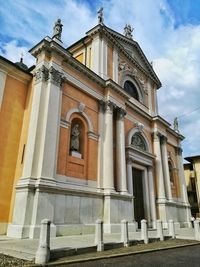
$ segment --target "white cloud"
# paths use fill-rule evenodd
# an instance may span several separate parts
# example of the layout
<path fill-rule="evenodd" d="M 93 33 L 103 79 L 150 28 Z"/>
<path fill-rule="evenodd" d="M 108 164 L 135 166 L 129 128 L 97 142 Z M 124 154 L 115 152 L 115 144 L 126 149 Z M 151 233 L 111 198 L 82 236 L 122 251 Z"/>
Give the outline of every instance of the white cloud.
<path fill-rule="evenodd" d="M 160 112 L 163 117 L 172 122 L 173 118 L 189 112 L 199 105 L 200 93 L 200 55 L 199 51 L 200 43 L 200 25 L 195 26 L 187 25 L 174 28 L 175 19 L 174 14 L 166 0 L 103 0 L 98 3 L 104 7 L 105 20 L 105 24 L 113 29 L 122 33 L 126 23 L 130 23 L 134 28 L 134 38 L 141 46 L 150 61 L 154 60 L 154 68 L 164 86 L 158 92 Z M 51 0 L 38 1 L 40 0 L 32 1 L 18 0 L 14 1 L 8 0 L 1 3 L 0 15 L 4 22 L 2 26 L 4 33 L 16 40 L 24 40 L 31 45 L 21 47 L 15 40 L 2 45 L 5 51 L 4 56 L 14 61 L 18 61 L 20 56 L 21 51 L 25 52 L 47 35 L 52 35 L 52 31 L 55 20 L 59 17 L 62 19 L 63 27 L 63 40 L 65 45 L 69 45 L 84 36 L 85 32 L 97 24 L 97 18 L 96 11 L 91 9 L 86 1 L 65 0 L 49 1 Z M 200 123 L 198 117 L 199 112 L 195 112 L 190 115 L 180 118 L 180 125 L 182 132 L 186 137 L 184 144 L 185 156 L 192 153 L 199 154 L 200 148 L 199 135 Z M 32 63 L 26 52 L 24 61 L 28 64 Z"/>
<path fill-rule="evenodd" d="M 3 51 L 2 53 L 4 57 L 15 63 L 20 61 L 21 56 L 23 56 L 23 60 L 26 65 L 27 63 L 27 66 L 31 66 L 31 65 L 35 64 L 35 60 L 28 52 L 28 51 L 27 47 L 18 45 L 16 40 L 14 40 L 5 44 L 1 45 L 1 42 L 0 45 L 0 52 L 1 50 Z"/>

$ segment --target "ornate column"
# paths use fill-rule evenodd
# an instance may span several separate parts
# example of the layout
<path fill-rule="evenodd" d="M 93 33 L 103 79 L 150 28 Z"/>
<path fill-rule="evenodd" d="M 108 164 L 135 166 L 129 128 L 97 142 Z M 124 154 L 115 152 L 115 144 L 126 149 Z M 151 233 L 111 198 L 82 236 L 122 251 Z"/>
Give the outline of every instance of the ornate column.
<path fill-rule="evenodd" d="M 161 136 L 161 148 L 162 162 L 164 178 L 165 185 L 166 191 L 166 196 L 169 200 L 173 200 L 172 199 L 171 185 L 170 180 L 169 167 L 168 162 L 167 145 L 167 138 L 165 136 Z"/>
<path fill-rule="evenodd" d="M 148 225 L 150 225 L 151 221 L 150 205 L 150 199 L 149 184 L 148 177 L 147 168 L 145 168 L 143 172 L 144 174 L 144 178 L 143 176 L 144 182 L 144 190 L 145 194 L 144 195 L 145 205 L 144 205 L 146 217 L 147 219 Z"/>
<path fill-rule="evenodd" d="M 126 171 L 125 152 L 125 143 L 124 124 L 124 116 L 126 115 L 126 111 L 121 108 L 117 109 L 116 129 L 116 156 L 117 176 L 117 191 L 121 192 L 122 193 L 127 193 L 127 186 Z"/>
<path fill-rule="evenodd" d="M 154 132 L 153 136 L 154 140 L 153 139 L 154 152 L 156 156 L 155 164 L 156 166 L 156 172 L 157 184 L 157 188 L 158 200 L 166 200 L 165 193 L 164 179 L 163 175 L 162 160 L 161 156 L 160 141 L 160 134 L 158 132 Z"/>
<path fill-rule="evenodd" d="M 150 205 L 150 211 L 152 224 L 152 228 L 156 229 L 156 213 L 155 196 L 154 181 L 153 177 L 152 168 L 153 167 L 149 166 L 148 169 L 149 188 Z"/>
<path fill-rule="evenodd" d="M 178 170 L 179 176 L 181 187 L 181 193 L 182 199 L 184 203 L 189 204 L 188 200 L 187 189 L 185 180 L 183 164 L 182 153 L 182 149 L 181 147 L 177 147 L 176 150 L 177 162 L 178 166 Z"/>
<path fill-rule="evenodd" d="M 127 184 L 128 192 L 133 195 L 133 184 L 132 169 L 132 160 L 131 158 L 127 158 L 126 162 L 127 178 Z"/>
<path fill-rule="evenodd" d="M 182 148 L 181 147 L 177 147 L 176 150 L 177 162 L 178 166 L 178 170 L 180 182 L 181 190 L 182 199 L 184 204 L 186 213 L 185 212 L 186 220 L 185 222 L 187 227 L 191 227 L 191 212 L 190 205 L 188 200 L 187 189 L 185 180 L 183 164 L 182 152 Z"/>
<path fill-rule="evenodd" d="M 115 105 L 110 101 L 107 101 L 105 104 L 104 123 L 104 130 L 102 139 L 103 139 L 103 187 L 105 191 L 109 192 L 114 190 L 114 179 L 113 160 L 113 109 Z"/>
<path fill-rule="evenodd" d="M 103 186 L 103 156 L 104 156 L 103 152 L 103 148 L 104 132 L 104 114 L 105 102 L 102 100 L 100 100 L 99 103 L 99 117 L 98 115 L 99 120 L 98 127 L 99 131 L 99 135 L 98 152 L 98 173 L 97 186 L 100 190 Z"/>

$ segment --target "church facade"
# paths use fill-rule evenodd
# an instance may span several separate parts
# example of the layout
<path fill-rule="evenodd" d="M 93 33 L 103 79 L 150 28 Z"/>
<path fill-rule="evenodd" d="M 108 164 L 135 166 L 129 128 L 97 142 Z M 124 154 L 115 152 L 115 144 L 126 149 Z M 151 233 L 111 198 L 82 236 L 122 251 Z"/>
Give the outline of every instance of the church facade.
<path fill-rule="evenodd" d="M 139 228 L 141 219 L 146 219 L 149 228 L 156 228 L 156 220 L 160 218 L 167 229 L 169 219 L 173 219 L 178 227 L 190 227 L 190 207 L 188 200 L 183 168 L 181 143 L 183 136 L 158 114 L 156 95 L 161 83 L 137 42 L 133 40 L 131 27 L 127 24 L 123 36 L 104 25 L 100 13 L 99 24 L 87 32 L 84 37 L 66 49 L 61 40 L 62 25 L 60 19 L 55 23 L 53 38 L 45 37 L 29 51 L 36 59 L 36 65 L 30 69 L 23 68 L 22 63 L 17 65 L 1 57 L 0 62 L 0 77 L 1 81 L 0 92 L 1 113 L 0 117 L 1 133 L 0 147 L 2 152 L 0 156 L 0 233 L 7 233 L 8 236 L 22 238 L 38 238 L 41 219 L 47 218 L 51 220 L 52 236 L 60 235 L 93 233 L 96 219 L 102 219 L 104 223 L 104 231 L 108 233 L 120 231 L 121 219 L 128 219 L 130 231 L 134 231 Z"/>

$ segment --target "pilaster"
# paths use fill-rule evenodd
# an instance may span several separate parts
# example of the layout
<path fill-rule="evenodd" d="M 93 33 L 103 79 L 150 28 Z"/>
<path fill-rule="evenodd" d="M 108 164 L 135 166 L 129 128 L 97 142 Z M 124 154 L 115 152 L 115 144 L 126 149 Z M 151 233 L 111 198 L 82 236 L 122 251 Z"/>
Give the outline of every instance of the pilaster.
<path fill-rule="evenodd" d="M 2 71 L 0 71 L 0 109 L 1 111 L 1 107 L 3 99 L 4 92 L 6 79 L 7 77 L 7 73 Z"/>
<path fill-rule="evenodd" d="M 118 82 L 118 53 L 115 47 L 114 46 L 113 53 L 113 79 L 117 84 Z"/>
<path fill-rule="evenodd" d="M 167 138 L 165 136 L 161 136 L 161 148 L 162 162 L 164 178 L 165 185 L 166 191 L 166 196 L 169 200 L 173 201 L 172 200 L 171 184 L 170 181 L 169 166 L 168 162 L 167 145 Z"/>

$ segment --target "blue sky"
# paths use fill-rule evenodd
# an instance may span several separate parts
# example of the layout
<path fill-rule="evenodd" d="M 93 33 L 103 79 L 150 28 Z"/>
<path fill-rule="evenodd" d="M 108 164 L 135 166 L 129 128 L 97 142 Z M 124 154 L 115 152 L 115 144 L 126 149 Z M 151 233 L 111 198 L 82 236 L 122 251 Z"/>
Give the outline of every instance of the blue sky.
<path fill-rule="evenodd" d="M 134 28 L 133 38 L 138 42 L 145 53 L 149 61 L 153 61 L 153 66 L 161 81 L 163 86 L 158 92 L 159 110 L 161 115 L 172 124 L 174 117 L 180 116 L 179 123 L 181 131 L 186 138 L 183 143 L 184 156 L 200 154 L 200 144 L 199 140 L 200 124 L 200 109 L 190 113 L 195 109 L 200 106 L 200 16 L 200 0 L 103 0 L 99 1 L 89 0 L 36 0 L 32 1 L 24 0 L 0 0 L 0 54 L 14 62 L 18 61 L 22 52 L 24 55 L 24 60 L 26 64 L 30 65 L 34 64 L 34 58 L 28 54 L 28 50 L 34 45 L 47 35 L 51 36 L 54 23 L 57 18 L 61 18 L 63 25 L 63 42 L 66 47 L 84 36 L 85 32 L 97 24 L 97 16 L 96 12 L 102 5 L 104 8 L 104 14 L 105 24 L 117 31 L 122 33 L 126 23 L 130 23 Z M 181 115 L 189 114 L 185 116 Z"/>

